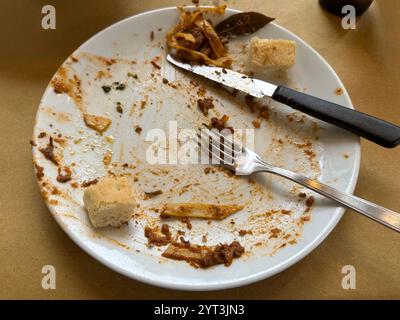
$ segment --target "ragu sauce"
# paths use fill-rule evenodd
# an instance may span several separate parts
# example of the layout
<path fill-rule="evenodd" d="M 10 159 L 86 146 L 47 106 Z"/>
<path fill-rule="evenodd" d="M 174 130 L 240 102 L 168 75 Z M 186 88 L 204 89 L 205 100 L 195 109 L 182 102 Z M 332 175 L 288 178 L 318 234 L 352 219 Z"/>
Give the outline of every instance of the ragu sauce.
<path fill-rule="evenodd" d="M 357 16 L 362 14 L 369 8 L 373 1 L 374 0 L 319 0 L 321 6 L 323 7 L 330 12 L 334 14 L 340 16 L 345 15 L 341 12 L 344 5 L 351 5 L 355 8 Z"/>

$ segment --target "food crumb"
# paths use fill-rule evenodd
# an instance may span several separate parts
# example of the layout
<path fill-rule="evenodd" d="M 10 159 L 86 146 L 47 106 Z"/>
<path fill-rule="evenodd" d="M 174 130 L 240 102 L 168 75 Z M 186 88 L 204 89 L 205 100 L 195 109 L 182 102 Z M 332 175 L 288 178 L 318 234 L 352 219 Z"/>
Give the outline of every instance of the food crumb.
<path fill-rule="evenodd" d="M 219 119 L 216 117 L 211 118 L 211 121 L 210 126 L 219 130 L 220 131 L 227 129 L 232 133 L 234 132 L 234 129 L 230 126 L 226 126 L 226 124 L 229 120 L 229 116 L 228 115 L 224 115 Z"/>
<path fill-rule="evenodd" d="M 80 185 L 85 188 L 95 184 L 98 183 L 98 179 L 97 178 L 89 181 L 85 181 Z"/>
<path fill-rule="evenodd" d="M 161 236 L 159 233 L 159 229 L 158 227 L 152 228 L 148 226 L 145 227 L 144 234 L 145 236 L 148 240 L 148 245 L 150 246 L 154 245 L 158 246 L 162 246 L 166 245 L 170 243 L 172 239 L 171 234 L 169 227 L 169 225 L 165 224 L 164 223 L 161 227 Z"/>
<path fill-rule="evenodd" d="M 151 59 L 151 63 L 155 68 L 160 70 L 161 68 L 161 67 L 155 60 L 154 58 L 152 61 Z"/>
<path fill-rule="evenodd" d="M 251 230 L 240 230 L 239 232 L 239 236 L 243 236 L 242 237 L 248 234 L 251 235 L 253 234 Z"/>
<path fill-rule="evenodd" d="M 211 98 L 205 98 L 203 99 L 199 99 L 197 100 L 197 104 L 200 110 L 203 114 L 205 116 L 209 115 L 208 114 L 208 110 L 214 108 L 213 99 Z"/>
<path fill-rule="evenodd" d="M 60 195 L 61 193 L 59 189 L 55 187 L 54 186 L 51 192 L 52 195 Z"/>
<path fill-rule="evenodd" d="M 305 149 L 304 152 L 308 157 L 310 161 L 311 160 L 316 157 L 316 153 L 312 150 L 310 149 Z"/>
<path fill-rule="evenodd" d="M 111 120 L 105 117 L 96 115 L 88 114 L 84 114 L 83 116 L 85 124 L 90 128 L 100 133 L 101 134 L 106 131 L 111 124 L 112 122 Z"/>
<path fill-rule="evenodd" d="M 44 148 L 39 149 L 39 151 L 43 154 L 46 159 L 52 162 L 57 165 L 58 165 L 58 162 L 55 157 L 54 150 L 53 138 L 50 135 L 48 145 Z"/>
<path fill-rule="evenodd" d="M 167 258 L 186 261 L 195 268 L 207 268 L 219 264 L 223 264 L 227 266 L 231 265 L 233 259 L 241 257 L 245 250 L 238 241 L 234 241 L 230 244 L 224 243 L 212 247 L 193 245 L 181 239 L 182 243 L 174 242 L 162 254 L 162 256 Z"/>
<path fill-rule="evenodd" d="M 191 221 L 189 217 L 183 217 L 182 219 L 181 217 L 181 222 L 185 224 L 186 224 L 187 228 L 190 230 L 192 229 L 192 225 Z"/>
<path fill-rule="evenodd" d="M 272 238 L 277 238 L 280 233 L 281 233 L 281 230 L 278 228 L 274 228 L 270 230 L 270 234 L 269 238 L 271 239 Z"/>
<path fill-rule="evenodd" d="M 206 88 L 202 86 L 200 87 L 199 88 L 197 92 L 197 95 L 200 96 L 205 96 L 206 92 Z"/>
<path fill-rule="evenodd" d="M 40 181 L 44 176 L 44 168 L 36 164 L 35 163 L 36 175 L 37 179 Z"/>
<path fill-rule="evenodd" d="M 117 102 L 116 111 L 121 114 L 123 113 L 123 111 L 122 104 L 119 102 Z"/>
<path fill-rule="evenodd" d="M 137 134 L 141 134 L 142 130 L 143 129 L 139 126 L 136 126 L 135 131 Z"/>
<path fill-rule="evenodd" d="M 157 190 L 155 191 L 149 192 L 145 192 L 145 200 L 147 200 L 157 196 L 163 193 L 162 192 L 161 190 Z"/>
<path fill-rule="evenodd" d="M 307 198 L 306 202 L 306 206 L 309 207 L 310 207 L 314 204 L 315 200 L 313 196 L 311 196 Z"/>
<path fill-rule="evenodd" d="M 260 121 L 258 120 L 253 120 L 252 123 L 255 129 L 256 128 L 260 128 Z"/>
<path fill-rule="evenodd" d="M 309 196 L 306 201 L 305 203 L 306 207 L 306 208 L 305 212 L 309 212 L 311 209 L 311 208 L 315 202 L 315 200 L 313 196 Z"/>
<path fill-rule="evenodd" d="M 59 168 L 58 169 L 58 175 L 56 179 L 57 181 L 61 183 L 65 183 L 71 181 L 72 177 L 71 179 L 72 172 L 71 171 L 68 167 L 61 167 Z"/>
<path fill-rule="evenodd" d="M 342 95 L 343 93 L 343 89 L 339 87 L 335 89 L 334 93 L 338 96 Z"/>

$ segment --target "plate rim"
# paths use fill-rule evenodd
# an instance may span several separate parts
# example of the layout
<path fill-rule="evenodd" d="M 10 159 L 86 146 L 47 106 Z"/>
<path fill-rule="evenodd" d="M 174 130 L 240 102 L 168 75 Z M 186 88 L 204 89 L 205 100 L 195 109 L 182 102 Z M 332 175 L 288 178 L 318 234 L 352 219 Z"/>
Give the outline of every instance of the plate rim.
<path fill-rule="evenodd" d="M 133 273 L 121 268 L 118 264 L 109 261 L 94 251 L 71 230 L 66 226 L 56 212 L 54 208 L 48 201 L 44 201 L 51 214 L 63 231 L 70 237 L 73 242 L 90 256 L 98 261 L 110 269 L 131 279 L 162 288 L 189 291 L 207 291 L 227 289 L 243 286 L 269 278 L 287 269 L 304 258 L 321 244 L 328 236 L 337 225 L 341 219 L 346 209 L 343 207 L 337 207 L 330 221 L 309 244 L 292 256 L 281 263 L 271 268 L 267 271 L 263 271 L 244 277 L 237 279 L 225 281 L 221 283 L 204 284 L 176 283 L 144 276 L 138 273 Z M 341 80 L 335 71 L 325 59 L 310 45 L 306 41 L 287 29 L 274 22 L 270 22 L 277 28 L 291 35 L 296 41 L 300 42 L 317 57 L 331 73 L 343 90 L 343 96 L 349 108 L 354 109 L 351 99 L 346 89 Z M 165 11 L 176 10 L 177 6 L 169 6 L 142 12 L 125 18 L 112 24 L 93 35 L 72 52 L 63 63 L 72 55 L 88 43 L 109 30 L 132 19 Z M 360 137 L 354 145 L 355 149 L 355 157 L 354 161 L 355 165 L 352 171 L 349 183 L 345 191 L 350 193 L 354 192 L 358 179 L 361 160 L 361 148 Z M 51 81 L 51 79 L 43 95 L 40 100 L 34 123 L 33 132 L 37 125 L 40 108 L 47 95 L 47 90 Z M 233 13 L 239 13 L 244 11 L 227 7 L 225 11 Z M 32 152 L 34 163 L 36 160 L 36 151 L 35 147 Z M 184 8 L 196 8 L 196 6 L 189 5 Z M 36 181 L 41 191 L 42 187 L 37 179 Z M 211 6 L 199 6 L 202 7 L 213 7 Z"/>

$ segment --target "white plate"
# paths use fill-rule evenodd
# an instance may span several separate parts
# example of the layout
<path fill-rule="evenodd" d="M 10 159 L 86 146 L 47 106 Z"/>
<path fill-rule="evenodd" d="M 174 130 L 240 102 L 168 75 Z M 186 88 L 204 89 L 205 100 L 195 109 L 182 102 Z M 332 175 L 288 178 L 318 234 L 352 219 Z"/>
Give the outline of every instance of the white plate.
<path fill-rule="evenodd" d="M 205 176 L 203 166 L 184 166 L 178 168 L 150 167 L 142 160 L 149 144 L 143 141 L 147 131 L 155 127 L 165 128 L 168 120 L 178 119 L 179 128 L 194 128 L 205 119 L 196 108 L 197 88 L 188 82 L 191 79 L 164 62 L 165 53 L 161 48 L 167 30 L 178 21 L 177 8 L 166 8 L 143 13 L 126 19 L 111 26 L 84 43 L 73 55 L 76 59 L 67 59 L 57 75 L 72 79 L 69 83 L 72 94 L 56 94 L 50 84 L 44 94 L 38 110 L 33 139 L 33 155 L 35 164 L 44 168 L 44 177 L 38 182 L 44 198 L 52 214 L 67 234 L 86 252 L 112 269 L 134 279 L 163 287 L 188 290 L 208 290 L 236 287 L 267 278 L 289 267 L 310 253 L 331 232 L 345 211 L 318 196 L 309 221 L 303 226 L 299 222 L 304 213 L 304 201 L 299 201 L 297 194 L 304 189 L 282 179 L 266 175 L 258 176 L 255 182 L 230 177 L 220 172 Z M 262 120 L 261 128 L 255 130 L 255 148 L 267 161 L 311 176 L 347 192 L 353 192 L 357 180 L 360 158 L 359 139 L 344 131 L 301 115 L 282 105 L 271 104 L 269 121 Z M 193 268 L 186 263 L 160 258 L 161 248 L 147 248 L 142 227 L 148 223 L 159 223 L 157 216 L 149 207 L 158 207 L 168 199 L 247 204 L 245 209 L 222 222 L 193 221 L 193 229 L 185 235 L 192 243 L 201 243 L 202 235 L 208 231 L 208 244 L 237 239 L 246 247 L 247 255 L 234 261 L 230 267 L 218 266 L 206 270 Z M 119 229 L 94 230 L 90 225 L 82 205 L 82 188 L 78 184 L 106 174 L 108 170 L 139 175 L 139 181 L 134 184 L 143 212 L 126 227 Z M 312 94 L 352 108 L 351 101 L 336 73 L 319 54 L 302 40 L 277 24 L 271 23 L 256 33 L 260 37 L 293 39 L 298 45 L 297 62 L 289 76 L 289 83 Z M 207 94 L 216 98 L 216 109 L 210 113 L 220 116 L 226 112 L 230 117 L 230 123 L 236 128 L 251 127 L 255 116 L 246 110 L 244 103 L 218 89 L 207 87 Z M 73 170 L 71 183 L 56 182 L 57 167 L 45 158 L 39 149 L 47 144 L 49 135 L 56 139 L 56 153 L 63 158 L 59 162 Z M 109 117 L 114 122 L 102 137 L 84 125 L 81 110 Z M 127 85 L 124 91 L 113 90 L 106 95 L 100 86 L 119 80 Z M 163 195 L 146 202 L 142 198 L 144 190 L 152 191 L 159 188 L 164 191 Z M 291 215 L 274 214 L 267 219 L 264 213 L 273 209 L 291 209 Z M 299 145 L 308 141 L 312 141 L 312 150 L 316 155 L 310 158 Z M 269 239 L 269 230 L 277 226 L 282 230 L 281 237 Z M 239 43 L 247 41 L 248 37 L 234 40 L 230 50 L 239 54 Z M 161 56 L 161 70 L 155 69 L 149 62 L 157 55 Z M 110 150 L 113 154 L 112 165 L 106 166 L 102 159 Z M 277 249 L 288 240 L 282 238 L 285 233 L 295 238 L 296 242 Z M 252 228 L 254 235 L 238 237 L 238 230 Z M 163 77 L 182 86 L 179 90 L 161 82 Z M 174 231 L 185 228 L 181 222 L 171 220 L 170 224 Z M 122 115 L 115 111 L 116 101 L 122 102 L 124 111 Z M 127 76 L 128 72 L 139 74 L 139 80 Z M 137 168 L 122 168 L 121 163 L 129 163 Z M 198 182 L 198 186 L 185 189 L 184 185 Z M 339 87 L 343 89 L 343 95 L 337 95 L 333 92 Z M 133 129 L 139 124 L 143 129 L 140 135 Z M 38 138 L 39 132 L 47 132 L 47 137 Z M 72 77 L 73 73 L 79 77 L 80 85 Z M 99 56 L 116 59 L 111 62 Z M 141 110 L 142 100 L 148 101 Z M 227 16 L 237 11 L 227 10 Z M 154 41 L 149 39 L 153 29 Z M 106 77 L 110 67 L 111 78 Z M 55 138 L 61 133 L 61 140 Z"/>

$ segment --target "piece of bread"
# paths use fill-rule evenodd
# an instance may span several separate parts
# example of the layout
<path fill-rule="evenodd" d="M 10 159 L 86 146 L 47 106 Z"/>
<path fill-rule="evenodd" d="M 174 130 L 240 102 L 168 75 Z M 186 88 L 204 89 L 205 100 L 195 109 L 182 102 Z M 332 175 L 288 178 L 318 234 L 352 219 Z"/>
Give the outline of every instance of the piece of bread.
<path fill-rule="evenodd" d="M 261 39 L 257 37 L 253 37 L 250 42 L 249 57 L 249 62 L 251 67 L 266 68 L 272 70 L 284 70 L 294 65 L 296 56 L 296 42 L 290 40 L 272 39 Z"/>
<path fill-rule="evenodd" d="M 90 220 L 94 227 L 99 228 L 107 226 L 118 227 L 128 222 L 131 218 L 136 207 L 136 203 L 132 192 L 131 185 L 126 177 L 104 177 L 97 183 L 86 188 L 84 192 L 83 201 Z"/>

